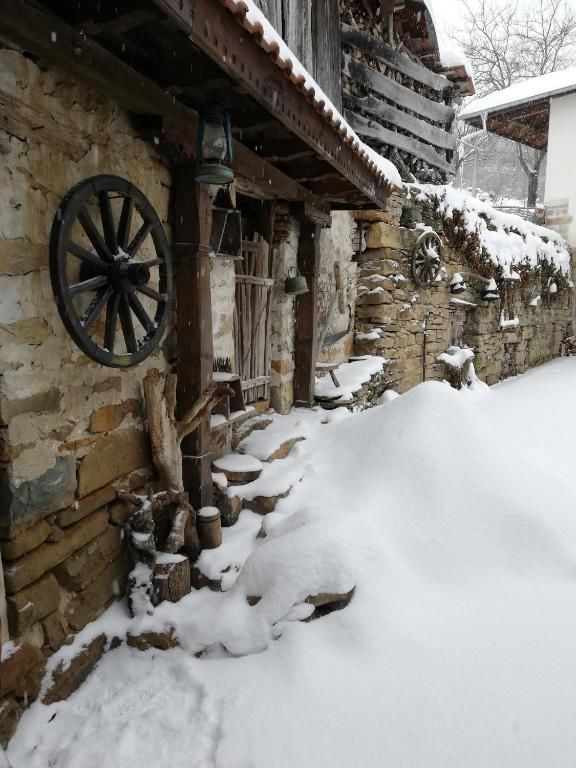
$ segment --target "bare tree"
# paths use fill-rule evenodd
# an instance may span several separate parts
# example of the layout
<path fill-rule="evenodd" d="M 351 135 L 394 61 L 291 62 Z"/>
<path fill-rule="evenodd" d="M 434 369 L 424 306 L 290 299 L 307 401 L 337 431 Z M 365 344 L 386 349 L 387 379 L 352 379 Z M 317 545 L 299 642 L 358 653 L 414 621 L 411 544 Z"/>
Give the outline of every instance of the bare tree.
<path fill-rule="evenodd" d="M 461 0 L 465 10 L 465 27 L 454 36 L 473 66 L 477 91 L 481 96 L 508 87 L 517 82 L 565 68 L 576 62 L 576 13 L 573 0 L 513 0 L 509 3 L 504 3 L 500 0 Z M 528 180 L 528 206 L 536 205 L 540 172 L 545 152 L 541 150 L 526 149 L 518 144 L 518 161 Z"/>

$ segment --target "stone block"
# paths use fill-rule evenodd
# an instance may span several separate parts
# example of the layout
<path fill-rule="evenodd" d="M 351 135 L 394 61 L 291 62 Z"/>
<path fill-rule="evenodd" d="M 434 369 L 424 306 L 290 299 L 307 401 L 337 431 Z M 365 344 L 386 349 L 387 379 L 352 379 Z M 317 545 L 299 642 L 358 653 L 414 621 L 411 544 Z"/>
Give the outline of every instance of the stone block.
<path fill-rule="evenodd" d="M 93 413 L 90 420 L 89 431 L 93 433 L 100 433 L 109 432 L 117 428 L 126 416 L 131 414 L 135 416 L 139 414 L 141 408 L 139 399 L 130 399 L 117 404 L 108 405 L 104 406 Z"/>
<path fill-rule="evenodd" d="M 52 468 L 33 480 L 13 483 L 8 471 L 0 471 L 0 497 L 4 501 L 0 510 L 0 536 L 5 539 L 15 538 L 22 531 L 40 520 L 72 503 L 76 485 L 75 464 L 73 456 L 58 456 Z"/>
<path fill-rule="evenodd" d="M 53 569 L 73 553 L 82 547 L 105 530 L 108 524 L 107 510 L 101 510 L 65 530 L 64 536 L 60 542 L 52 544 L 48 543 L 43 544 L 32 552 L 6 565 L 4 571 L 6 593 L 14 594 L 38 579 L 45 573 Z"/>
<path fill-rule="evenodd" d="M 387 277 L 397 274 L 402 270 L 399 261 L 384 257 L 378 258 L 378 251 L 372 251 L 370 260 L 360 264 L 358 270 L 358 277 L 361 279 L 375 275 L 380 275 Z"/>
<path fill-rule="evenodd" d="M 84 497 L 96 490 L 125 475 L 150 463 L 150 448 L 146 434 L 141 430 L 131 428 L 115 432 L 102 437 L 96 442 L 87 456 L 82 460 L 78 474 L 78 492 L 80 497 Z"/>
<path fill-rule="evenodd" d="M 0 424 L 7 425 L 14 416 L 27 413 L 46 413 L 57 412 L 60 407 L 60 403 L 61 395 L 59 389 L 51 389 L 26 397 L 17 399 L 0 396 Z"/>
<path fill-rule="evenodd" d="M 40 692 L 41 686 L 45 671 L 45 662 L 43 657 L 43 661 L 32 669 L 18 681 L 18 684 L 13 692 L 15 698 L 23 701 L 24 707 L 36 700 Z"/>
<path fill-rule="evenodd" d="M 42 520 L 25 530 L 12 540 L 0 542 L 0 549 L 3 561 L 14 560 L 33 550 L 46 541 L 52 530 L 52 526 L 45 520 Z"/>
<path fill-rule="evenodd" d="M 179 643 L 173 628 L 169 628 L 161 632 L 144 632 L 137 635 L 127 634 L 127 645 L 143 651 L 153 648 L 160 650 L 168 650 L 171 648 L 177 647 Z"/>
<path fill-rule="evenodd" d="M 386 304 L 391 304 L 393 300 L 391 294 L 387 291 L 383 289 L 378 289 L 366 292 L 357 297 L 356 306 L 370 306 Z"/>
<path fill-rule="evenodd" d="M 120 404 L 107 405 L 94 412 L 90 418 L 89 431 L 95 433 L 109 432 L 117 428 L 120 424 L 123 417 Z"/>
<path fill-rule="evenodd" d="M 93 392 L 98 393 L 113 391 L 120 392 L 121 390 L 121 376 L 113 376 L 105 379 L 104 380 L 93 385 Z"/>
<path fill-rule="evenodd" d="M 416 240 L 416 232 L 405 228 L 391 225 L 381 221 L 372 224 L 368 229 L 365 235 L 366 246 L 370 249 L 383 248 L 391 248 L 408 250 L 413 248 Z"/>
<path fill-rule="evenodd" d="M 53 672 L 51 684 L 43 699 L 43 704 L 50 704 L 67 699 L 85 680 L 98 662 L 104 651 L 106 643 L 106 635 L 99 635 L 86 646 L 79 654 L 74 657 L 66 668 L 61 662 Z"/>
<path fill-rule="evenodd" d="M 122 548 L 122 532 L 120 528 L 110 525 L 105 531 L 69 557 L 54 569 L 54 574 L 59 583 L 68 590 L 75 591 L 81 590 L 88 586 L 103 571 L 107 565 L 117 558 Z"/>
<path fill-rule="evenodd" d="M 86 517 L 94 511 L 104 506 L 110 502 L 116 499 L 117 492 L 113 485 L 108 485 L 76 502 L 71 506 L 57 514 L 56 518 L 58 525 L 65 528 Z"/>
<path fill-rule="evenodd" d="M 61 613 L 56 611 L 45 618 L 41 623 L 44 636 L 44 644 L 55 652 L 66 642 L 68 634 L 66 623 Z"/>
<path fill-rule="evenodd" d="M 42 619 L 57 609 L 60 598 L 60 592 L 57 581 L 52 574 L 48 574 L 21 591 L 7 598 L 7 605 L 9 625 L 11 636 L 18 636 L 22 634 L 36 622 Z"/>
<path fill-rule="evenodd" d="M 391 211 L 369 210 L 358 210 L 353 212 L 353 216 L 355 220 L 370 222 L 384 222 L 392 225 L 396 223 L 397 218 Z"/>
<path fill-rule="evenodd" d="M 6 748 L 10 740 L 14 734 L 23 711 L 23 707 L 12 698 L 0 699 L 0 747 Z"/>
<path fill-rule="evenodd" d="M 66 608 L 65 617 L 69 625 L 75 630 L 81 630 L 91 621 L 97 618 L 114 599 L 125 592 L 128 569 L 127 558 L 123 555 L 107 566 L 83 591 L 70 601 Z"/>
<path fill-rule="evenodd" d="M 45 659 L 41 650 L 28 643 L 23 643 L 6 659 L 0 662 L 0 698 L 16 690 L 20 681 L 24 679 L 29 672 L 39 665 L 44 663 Z"/>

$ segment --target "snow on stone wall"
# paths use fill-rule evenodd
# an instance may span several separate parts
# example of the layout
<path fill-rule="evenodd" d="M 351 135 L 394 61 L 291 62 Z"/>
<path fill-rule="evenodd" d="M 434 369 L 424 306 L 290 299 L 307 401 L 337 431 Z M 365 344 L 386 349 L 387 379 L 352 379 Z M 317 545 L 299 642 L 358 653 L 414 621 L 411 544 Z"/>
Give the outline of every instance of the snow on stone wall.
<path fill-rule="evenodd" d="M 358 265 L 358 296 L 356 306 L 356 354 L 380 354 L 391 360 L 390 376 L 394 389 L 403 392 L 420 383 L 424 376 L 424 353 L 426 379 L 447 379 L 449 371 L 439 357 L 450 347 L 466 344 L 474 350 L 476 374 L 486 383 L 491 384 L 559 355 L 563 338 L 571 329 L 571 313 L 572 291 L 568 289 L 543 300 L 540 281 L 506 280 L 508 296 L 503 306 L 500 299 L 489 304 L 481 299 L 489 283 L 474 271 L 463 255 L 449 247 L 442 249 L 442 269 L 438 282 L 431 286 L 415 285 L 411 272 L 412 253 L 422 229 L 409 229 L 399 226 L 399 218 L 390 211 L 355 213 L 369 225 L 366 235 L 368 247 L 360 257 Z M 463 293 L 451 294 L 450 284 L 455 273 L 461 273 L 466 287 Z M 554 253 L 561 242 L 555 234 L 539 227 L 540 234 L 551 238 Z M 510 251 L 494 261 L 511 267 Z M 562 252 L 562 267 L 569 267 L 565 260 L 568 255 L 564 248 Z M 512 222 L 520 227 L 526 223 L 514 216 Z M 413 207 L 415 202 L 405 197 L 404 204 Z M 438 195 L 443 188 L 428 187 Z M 505 309 L 505 323 L 501 324 L 501 311 Z M 421 195 L 420 205 L 430 198 Z"/>

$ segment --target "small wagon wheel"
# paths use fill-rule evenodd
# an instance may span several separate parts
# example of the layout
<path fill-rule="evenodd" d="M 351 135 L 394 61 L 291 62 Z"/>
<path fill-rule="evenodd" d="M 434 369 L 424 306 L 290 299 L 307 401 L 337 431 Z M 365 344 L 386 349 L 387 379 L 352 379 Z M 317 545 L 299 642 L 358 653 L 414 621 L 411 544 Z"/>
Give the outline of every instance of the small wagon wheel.
<path fill-rule="evenodd" d="M 86 355 L 101 364 L 112 367 L 128 367 L 138 364 L 152 352 L 161 340 L 170 311 L 172 284 L 171 255 L 160 219 L 143 193 L 128 181 L 112 175 L 100 175 L 85 180 L 71 188 L 62 201 L 53 221 L 50 242 L 50 271 L 52 287 L 60 316 L 71 338 Z"/>
<path fill-rule="evenodd" d="M 439 236 L 434 231 L 428 231 L 421 234 L 417 241 L 413 252 L 412 261 L 412 274 L 414 281 L 417 285 L 433 285 L 440 271 L 442 246 Z"/>

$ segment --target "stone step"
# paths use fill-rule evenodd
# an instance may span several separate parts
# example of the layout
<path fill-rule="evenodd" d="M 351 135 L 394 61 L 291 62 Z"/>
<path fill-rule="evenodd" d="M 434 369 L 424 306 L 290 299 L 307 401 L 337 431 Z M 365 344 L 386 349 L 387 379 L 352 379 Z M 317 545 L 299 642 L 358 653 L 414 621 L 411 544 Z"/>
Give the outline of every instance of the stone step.
<path fill-rule="evenodd" d="M 229 485 L 244 485 L 254 481 L 259 477 L 263 469 L 263 463 L 254 457 L 247 454 L 231 453 L 223 456 L 215 460 L 212 465 L 212 471 L 215 473 L 221 473 L 225 475 Z"/>
<path fill-rule="evenodd" d="M 231 446 L 234 451 L 238 448 L 238 445 L 255 431 L 260 431 L 265 429 L 272 423 L 272 419 L 264 415 L 258 415 L 256 416 L 252 416 L 233 428 Z"/>

